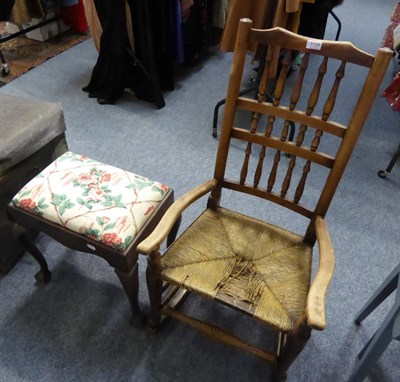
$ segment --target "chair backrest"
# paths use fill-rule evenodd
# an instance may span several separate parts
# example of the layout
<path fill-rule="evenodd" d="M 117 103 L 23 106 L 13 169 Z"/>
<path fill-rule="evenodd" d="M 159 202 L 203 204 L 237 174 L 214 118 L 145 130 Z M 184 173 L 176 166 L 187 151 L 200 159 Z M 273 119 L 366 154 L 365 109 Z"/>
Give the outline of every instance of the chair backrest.
<path fill-rule="evenodd" d="M 392 51 L 386 48 L 378 50 L 376 57 L 358 49 L 350 43 L 310 39 L 279 28 L 264 30 L 251 29 L 251 19 L 241 19 L 234 54 L 216 162 L 215 175 L 218 183 L 209 200 L 209 208 L 219 204 L 222 188 L 227 188 L 263 198 L 295 211 L 311 220 L 305 236 L 305 241 L 315 243 L 313 221 L 318 214 L 324 218 L 356 143 L 392 56 Z M 338 95 L 347 96 L 338 91 L 350 64 L 365 67 L 365 79 L 358 100 L 344 100 L 348 104 L 354 103 L 351 117 L 346 124 L 330 120 Z M 257 99 L 244 98 L 239 95 L 248 44 L 255 41 L 268 47 Z M 321 166 L 326 168 L 326 172 L 317 172 L 319 178 L 324 178 L 320 185 L 321 191 L 312 208 L 301 203 L 307 180 L 311 175 L 310 171 Z M 237 180 L 228 179 L 226 170 L 229 153 L 232 148 L 231 139 L 245 142 L 234 147 L 243 147 L 243 165 L 237 172 Z M 271 63 L 277 53 L 281 58 L 281 69 L 277 77 L 272 103 L 264 100 L 270 77 Z M 323 134 L 335 137 L 338 142 L 334 153 L 321 152 L 321 138 Z M 238 109 L 251 112 L 251 118 L 247 118 L 248 128 L 235 127 Z M 304 52 L 295 80 L 293 75 L 289 76 L 293 54 L 297 52 Z M 292 82 L 288 106 L 283 105 L 285 83 Z M 295 124 L 297 133 L 293 143 L 287 139 L 291 122 Z M 292 158 L 282 161 L 282 153 L 290 154 Z M 266 153 L 272 157 L 267 171 Z M 312 84 L 308 92 L 302 91 Z M 316 115 L 319 106 L 321 116 Z M 304 80 L 310 76 L 312 80 Z M 327 148 L 331 150 L 330 143 Z M 297 171 L 297 176 L 292 175 Z"/>

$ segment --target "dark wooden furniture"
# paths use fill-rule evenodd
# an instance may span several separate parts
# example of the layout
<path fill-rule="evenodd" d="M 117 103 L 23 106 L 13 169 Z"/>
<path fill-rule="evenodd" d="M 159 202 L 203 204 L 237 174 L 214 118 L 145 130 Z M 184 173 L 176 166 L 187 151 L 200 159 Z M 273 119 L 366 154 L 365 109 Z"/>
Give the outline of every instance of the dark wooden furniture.
<path fill-rule="evenodd" d="M 400 264 L 398 264 L 388 277 L 382 283 L 360 311 L 355 318 L 355 323 L 358 325 L 384 301 L 393 293 L 395 293 L 395 300 L 393 305 L 382 324 L 377 330 L 358 355 L 359 362 L 349 379 L 349 382 L 361 382 L 365 378 L 370 367 L 375 364 L 384 351 L 388 346 L 392 340 L 400 341 Z"/>
<path fill-rule="evenodd" d="M 284 380 L 289 367 L 306 344 L 313 329 L 322 330 L 326 327 L 325 298 L 334 268 L 334 256 L 332 246 L 324 219 L 372 104 L 391 57 L 390 49 L 380 49 L 375 57 L 360 50 L 347 42 L 311 40 L 280 28 L 257 30 L 251 28 L 252 21 L 244 18 L 240 23 L 233 60 L 221 133 L 213 178 L 177 200 L 166 213 L 153 233 L 137 247 L 139 252 L 148 255 L 147 279 L 152 308 L 150 323 L 157 328 L 163 317 L 173 317 L 216 339 L 254 354 L 276 366 L 276 380 Z M 252 317 L 277 330 L 279 339 L 276 352 L 261 349 L 216 326 L 188 316 L 176 308 L 189 291 L 214 300 Z M 221 196 L 223 189 L 233 190 L 248 196 L 260 198 L 280 205 L 283 214 L 289 210 L 310 220 L 301 236 L 285 229 L 222 207 Z M 246 99 L 239 96 L 240 87 L 247 49 L 251 41 L 270 46 L 267 57 L 257 100 Z M 347 126 L 329 119 L 335 103 L 350 101 L 338 89 L 345 76 L 345 68 L 353 65 L 365 67 L 365 81 Z M 160 246 L 177 220 L 188 206 L 210 192 L 207 208 L 161 256 Z M 305 52 L 291 93 L 288 106 L 284 106 L 283 92 L 292 51 Z M 281 50 L 284 57 L 272 102 L 264 102 L 273 55 Z M 317 240 L 319 251 L 319 267 L 311 283 L 312 248 Z M 298 126 L 295 142 L 286 141 L 291 120 Z M 236 126 L 242 123 L 239 113 L 251 112 L 251 124 L 246 128 Z M 322 152 L 321 136 L 330 141 L 329 153 Z M 311 91 L 304 91 L 304 86 L 314 82 Z M 316 70 L 307 71 L 307 67 L 317 63 Z M 315 201 L 311 199 L 310 188 L 316 196 Z M 295 216 L 288 214 L 288 225 Z M 290 154 L 290 161 L 282 153 Z M 238 179 L 231 179 L 236 172 Z M 305 103 L 305 111 L 299 109 Z M 332 141 L 337 150 L 332 150 Z M 322 193 L 315 192 L 318 186 Z"/>
<path fill-rule="evenodd" d="M 118 277 L 128 298 L 132 313 L 132 325 L 141 326 L 144 320 L 138 301 L 138 254 L 136 247 L 155 227 L 165 212 L 173 203 L 173 190 L 167 186 L 129 172 L 67 151 L 20 190 L 8 207 L 8 214 L 15 223 L 13 232 L 23 246 L 39 263 L 40 269 L 35 278 L 42 283 L 47 283 L 51 277 L 45 258 L 27 234 L 28 228 L 43 232 L 69 248 L 98 256 L 106 260 L 114 270 Z M 179 221 L 172 231 L 169 242 L 173 241 L 179 226 Z"/>

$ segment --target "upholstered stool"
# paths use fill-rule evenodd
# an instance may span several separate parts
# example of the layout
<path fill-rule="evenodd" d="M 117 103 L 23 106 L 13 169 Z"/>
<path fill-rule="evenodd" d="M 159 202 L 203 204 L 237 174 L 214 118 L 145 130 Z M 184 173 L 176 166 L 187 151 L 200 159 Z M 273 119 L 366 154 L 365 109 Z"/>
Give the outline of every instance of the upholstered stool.
<path fill-rule="evenodd" d="M 132 313 L 132 323 L 138 327 L 143 322 L 138 300 L 138 256 L 136 247 L 154 228 L 166 210 L 173 202 L 173 191 L 170 187 L 135 174 L 71 152 L 66 152 L 23 187 L 13 198 L 8 210 L 10 215 L 20 226 L 38 229 L 70 248 L 102 257 L 113 267 L 122 284 L 131 305 Z M 34 244 L 21 234 L 20 239 L 27 249 L 38 261 L 41 267 L 35 278 L 40 282 L 49 282 L 51 274 L 44 258 Z M 174 240 L 179 224 L 169 239 Z"/>
<path fill-rule="evenodd" d="M 41 171 L 55 159 L 67 150 L 63 112 L 60 104 L 40 101 L 26 98 L 0 94 L 0 249 L 0 272 L 8 272 L 15 264 L 25 250 L 17 240 L 12 239 L 13 224 L 8 218 L 6 213 L 7 207 L 11 199 L 20 188 Z M 36 232 L 31 229 L 28 234 L 33 237 Z"/>

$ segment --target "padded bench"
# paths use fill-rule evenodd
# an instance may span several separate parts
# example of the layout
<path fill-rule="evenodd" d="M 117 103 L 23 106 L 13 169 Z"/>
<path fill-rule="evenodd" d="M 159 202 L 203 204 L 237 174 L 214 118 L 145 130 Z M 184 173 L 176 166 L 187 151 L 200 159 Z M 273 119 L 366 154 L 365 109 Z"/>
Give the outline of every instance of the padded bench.
<path fill-rule="evenodd" d="M 63 111 L 60 104 L 40 101 L 1 93 L 0 98 L 0 248 L 0 272 L 4 273 L 9 271 L 16 263 L 24 251 L 18 240 L 13 237 L 13 229 L 14 225 L 7 216 L 6 212 L 7 206 L 19 189 L 47 166 L 56 158 L 68 150 L 65 135 L 65 125 Z M 36 233 L 36 229 L 30 229 L 28 233 L 32 238 Z"/>

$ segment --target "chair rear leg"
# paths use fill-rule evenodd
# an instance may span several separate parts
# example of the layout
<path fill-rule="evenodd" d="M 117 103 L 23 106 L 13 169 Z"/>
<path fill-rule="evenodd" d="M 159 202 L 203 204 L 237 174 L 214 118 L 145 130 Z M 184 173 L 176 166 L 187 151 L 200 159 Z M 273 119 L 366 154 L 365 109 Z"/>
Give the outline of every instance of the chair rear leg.
<path fill-rule="evenodd" d="M 296 326 L 292 333 L 287 334 L 285 342 L 279 356 L 277 366 L 275 377 L 275 381 L 278 382 L 286 381 L 287 374 L 287 370 L 293 362 L 301 352 L 307 343 L 309 339 L 311 334 L 311 330 L 308 326 L 305 320 L 303 318 Z"/>
<path fill-rule="evenodd" d="M 23 227 L 19 225 L 15 224 L 13 228 L 13 232 L 17 240 L 21 243 L 23 247 L 38 263 L 40 267 L 40 271 L 35 274 L 35 278 L 39 283 L 43 284 L 47 284 L 51 279 L 51 273 L 48 267 L 47 261 L 46 260 L 41 252 L 33 242 L 29 235 L 27 230 Z"/>
<path fill-rule="evenodd" d="M 129 301 L 132 313 L 131 322 L 132 325 L 139 328 L 143 326 L 145 319 L 145 317 L 141 311 L 138 298 L 139 283 L 138 276 L 138 263 L 136 263 L 134 267 L 127 273 L 117 269 L 114 270 L 120 281 L 122 285 L 126 295 Z"/>

